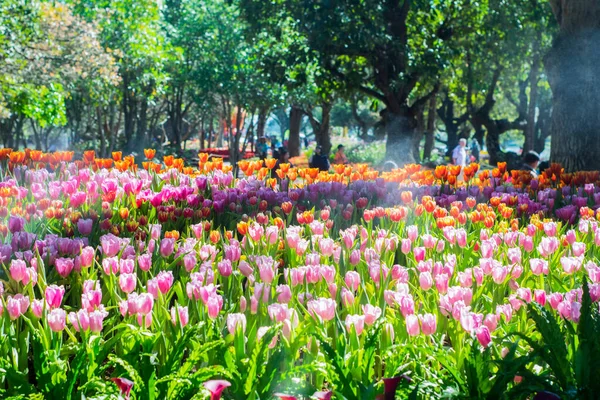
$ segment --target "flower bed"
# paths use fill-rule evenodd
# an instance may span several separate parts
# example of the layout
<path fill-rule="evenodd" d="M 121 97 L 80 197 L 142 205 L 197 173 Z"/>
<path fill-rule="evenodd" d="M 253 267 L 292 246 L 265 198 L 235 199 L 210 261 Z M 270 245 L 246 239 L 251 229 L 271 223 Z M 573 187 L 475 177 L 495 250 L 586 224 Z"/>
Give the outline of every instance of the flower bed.
<path fill-rule="evenodd" d="M 201 393 L 237 399 L 310 398 L 371 399 L 378 395 L 429 398 L 500 394 L 515 398 L 547 390 L 563 393 L 556 371 L 579 350 L 578 330 L 591 329 L 600 297 L 600 267 L 596 265 L 600 235 L 595 209 L 600 201 L 596 173 L 564 174 L 555 164 L 536 181 L 521 173 L 507 174 L 503 166 L 477 174 L 477 165 L 468 166 L 460 183 L 456 167 L 422 171 L 417 165 L 382 174 L 365 166 L 334 166 L 332 174 L 282 165 L 271 178 L 272 162 L 239 162 L 246 179 L 234 179 L 229 167 L 201 155 L 199 168 L 190 168 L 172 157 L 154 163 L 152 150 L 143 169 L 137 169 L 132 159 L 118 154 L 106 161 L 86 152 L 82 160 L 71 162 L 69 154 L 0 151 L 4 176 L 0 184 L 0 257 L 3 267 L 0 288 L 0 396 L 5 397 L 38 393 L 51 398 L 118 396 L 141 398 L 190 398 Z M 552 329 L 558 329 L 560 342 L 553 342 L 559 364 L 537 362 L 531 349 Z M 561 371 L 572 382 L 581 383 L 575 372 Z"/>

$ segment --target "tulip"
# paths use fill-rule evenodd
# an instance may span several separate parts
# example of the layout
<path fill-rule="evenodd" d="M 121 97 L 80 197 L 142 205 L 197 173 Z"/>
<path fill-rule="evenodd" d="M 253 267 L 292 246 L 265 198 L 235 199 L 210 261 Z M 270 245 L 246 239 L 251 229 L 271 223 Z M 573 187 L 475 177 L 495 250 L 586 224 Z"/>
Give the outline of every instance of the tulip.
<path fill-rule="evenodd" d="M 48 324 L 51 330 L 55 332 L 60 332 L 65 329 L 66 323 L 66 314 L 65 310 L 58 308 L 51 310 L 48 314 L 47 318 L 48 320 Z"/>
<path fill-rule="evenodd" d="M 296 396 L 285 394 L 280 393 L 276 393 L 273 395 L 277 397 L 281 400 L 298 400 Z"/>
<path fill-rule="evenodd" d="M 119 276 L 119 285 L 121 289 L 124 293 L 130 293 L 134 291 L 136 287 L 137 281 L 137 277 L 135 273 L 124 273 Z"/>
<path fill-rule="evenodd" d="M 32 312 L 36 318 L 41 318 L 41 317 L 43 313 L 44 304 L 43 300 L 39 299 L 35 299 L 31 304 L 31 308 Z"/>
<path fill-rule="evenodd" d="M 488 347 L 492 340 L 491 337 L 490 332 L 487 326 L 483 325 L 475 329 L 476 336 L 478 340 L 482 347 Z"/>
<path fill-rule="evenodd" d="M 139 313 L 137 315 L 137 321 L 139 326 L 147 329 L 151 327 L 152 323 L 152 312 L 147 313 L 149 314 L 145 314 Z"/>
<path fill-rule="evenodd" d="M 117 255 L 121 247 L 119 238 L 111 234 L 100 237 L 101 246 L 103 253 L 106 257 L 113 257 Z"/>
<path fill-rule="evenodd" d="M 93 220 L 91 219 L 86 219 L 80 218 L 77 223 L 77 228 L 79 232 L 82 236 L 87 236 L 91 234 L 93 226 Z"/>
<path fill-rule="evenodd" d="M 313 396 L 314 397 L 318 400 L 331 400 L 333 393 L 332 391 L 320 391 L 314 393 Z"/>
<path fill-rule="evenodd" d="M 419 335 L 420 331 L 419 324 L 419 320 L 417 316 L 413 314 L 409 315 L 407 315 L 405 319 L 407 332 L 410 336 L 415 336 Z"/>
<path fill-rule="evenodd" d="M 287 285 L 278 285 L 276 290 L 277 296 L 278 294 L 277 301 L 280 303 L 289 303 L 292 297 L 291 288 Z"/>
<path fill-rule="evenodd" d="M 102 331 L 103 327 L 103 322 L 104 318 L 108 315 L 108 312 L 103 309 L 99 310 L 98 309 L 89 313 L 89 326 L 91 331 L 95 333 L 99 333 Z"/>
<path fill-rule="evenodd" d="M 430 289 L 433 285 L 433 279 L 430 272 L 421 272 L 419 276 L 419 283 L 422 290 L 426 291 Z"/>
<path fill-rule="evenodd" d="M 542 306 L 545 306 L 546 302 L 546 294 L 545 290 L 541 289 L 538 289 L 534 290 L 534 298 L 536 302 Z"/>
<path fill-rule="evenodd" d="M 211 296 L 210 296 L 206 303 L 208 311 L 208 314 L 211 319 L 215 319 L 217 317 L 221 310 L 223 305 L 223 300 L 222 296 L 218 295 L 213 295 Z"/>
<path fill-rule="evenodd" d="M 335 316 L 335 308 L 336 304 L 334 300 L 325 298 L 320 298 L 317 300 L 312 300 L 308 301 L 307 305 L 308 313 L 314 317 L 318 316 L 325 321 L 332 320 Z"/>
<path fill-rule="evenodd" d="M 90 320 L 88 312 L 84 309 L 80 309 L 77 313 L 73 312 L 69 313 L 68 318 L 70 323 L 76 331 L 86 331 L 88 328 L 89 330 Z"/>
<path fill-rule="evenodd" d="M 86 268 L 90 267 L 93 264 L 95 251 L 93 247 L 88 246 L 81 248 L 80 261 L 81 267 Z"/>
<path fill-rule="evenodd" d="M 423 315 L 419 315 L 419 319 L 421 322 L 421 329 L 423 334 L 426 335 L 430 335 L 435 333 L 437 328 L 437 320 L 435 315 L 433 314 L 425 314 Z"/>
<path fill-rule="evenodd" d="M 21 282 L 22 281 L 26 278 L 27 270 L 27 266 L 25 262 L 26 261 L 16 259 L 11 261 L 10 270 L 9 268 L 10 272 L 11 278 L 17 282 Z"/>
<path fill-rule="evenodd" d="M 417 262 L 424 260 L 425 256 L 425 248 L 423 247 L 416 247 L 413 249 L 413 253 L 416 261 Z"/>
<path fill-rule="evenodd" d="M 403 254 L 409 254 L 411 250 L 412 244 L 411 240 L 409 239 L 402 239 L 401 242 L 401 250 Z"/>
<path fill-rule="evenodd" d="M 177 325 L 177 321 L 178 319 L 181 326 L 181 327 L 185 327 L 188 324 L 189 320 L 188 307 L 182 307 L 178 305 L 176 306 L 171 308 L 171 321 L 173 325 Z"/>
<path fill-rule="evenodd" d="M 161 271 L 156 277 L 158 288 L 163 295 L 167 294 L 167 293 L 170 289 L 172 286 L 174 281 L 174 277 L 172 271 Z"/>
<path fill-rule="evenodd" d="M 204 387 L 210 392 L 211 396 L 211 400 L 220 400 L 222 391 L 231 385 L 231 383 L 225 380 L 210 380 L 203 383 Z"/>
<path fill-rule="evenodd" d="M 351 307 L 354 303 L 355 299 L 354 294 L 350 291 L 343 287 L 341 291 L 342 305 L 346 308 L 347 308 Z"/>
<path fill-rule="evenodd" d="M 175 239 L 171 238 L 163 238 L 160 244 L 159 250 L 160 254 L 163 258 L 167 258 L 168 257 L 173 253 L 175 244 Z"/>
<path fill-rule="evenodd" d="M 228 314 L 227 319 L 227 326 L 228 330 L 231 335 L 235 335 L 238 329 L 244 334 L 246 329 L 246 316 L 241 313 L 231 313 L 233 314 Z"/>
<path fill-rule="evenodd" d="M 45 297 L 48 308 L 57 308 L 61 305 L 65 291 L 63 286 L 50 285 L 46 288 L 45 293 Z"/>
<path fill-rule="evenodd" d="M 130 380 L 125 378 L 112 378 L 112 380 L 117 386 L 121 392 L 122 395 L 124 395 L 126 400 L 128 400 L 129 399 L 131 390 L 134 384 L 135 383 Z"/>
<path fill-rule="evenodd" d="M 365 320 L 365 316 L 357 315 L 347 315 L 346 319 L 345 320 L 346 329 L 349 333 L 350 332 L 352 327 L 354 327 L 355 331 L 358 336 L 360 336 L 364 329 Z"/>
<path fill-rule="evenodd" d="M 382 311 L 379 307 L 371 305 L 372 304 L 366 304 L 362 306 L 363 313 L 365 318 L 364 322 L 369 326 L 373 325 L 377 319 L 381 316 L 382 312 Z"/>
<path fill-rule="evenodd" d="M 13 320 L 17 318 L 25 313 L 29 307 L 30 302 L 29 297 L 26 297 L 21 294 L 18 294 L 13 297 L 9 295 L 6 301 L 6 308 L 10 318 Z"/>

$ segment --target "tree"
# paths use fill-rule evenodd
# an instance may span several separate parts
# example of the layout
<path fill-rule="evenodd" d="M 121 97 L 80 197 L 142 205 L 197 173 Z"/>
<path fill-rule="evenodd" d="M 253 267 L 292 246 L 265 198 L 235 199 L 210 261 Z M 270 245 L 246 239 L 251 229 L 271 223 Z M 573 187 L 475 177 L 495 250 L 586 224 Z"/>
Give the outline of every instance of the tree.
<path fill-rule="evenodd" d="M 444 64 L 446 43 L 465 26 L 474 9 L 478 12 L 480 7 L 475 7 L 468 1 L 453 0 L 445 2 L 381 1 L 332 1 L 326 2 L 280 1 L 241 0 L 241 6 L 249 23 L 263 27 L 273 25 L 275 21 L 290 19 L 295 22 L 293 28 L 305 38 L 308 48 L 316 56 L 320 66 L 339 82 L 349 88 L 360 91 L 384 104 L 386 109 L 382 114 L 387 133 L 387 156 L 401 162 L 413 161 L 412 150 L 417 126 L 417 115 L 435 91 L 437 73 Z"/>
<path fill-rule="evenodd" d="M 600 89 L 600 3 L 596 0 L 550 0 L 550 4 L 559 27 L 559 31 L 550 50 L 545 59 L 545 67 L 553 94 L 551 133 L 552 135 L 551 160 L 562 164 L 566 171 L 587 170 L 600 170 L 600 162 Z"/>

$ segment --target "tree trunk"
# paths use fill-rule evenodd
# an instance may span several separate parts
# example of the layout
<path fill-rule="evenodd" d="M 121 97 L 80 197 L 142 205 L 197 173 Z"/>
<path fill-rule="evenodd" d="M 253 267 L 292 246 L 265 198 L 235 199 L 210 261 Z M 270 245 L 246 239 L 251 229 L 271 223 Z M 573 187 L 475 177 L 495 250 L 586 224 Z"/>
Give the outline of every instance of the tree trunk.
<path fill-rule="evenodd" d="M 600 76 L 600 10 L 600 5 L 597 0 L 554 0 L 550 2 L 560 27 L 560 32 L 545 60 L 545 65 L 553 95 L 553 107 L 551 127 L 552 144 L 551 149 L 551 161 L 560 163 L 569 172 L 580 170 L 600 170 Z"/>
<path fill-rule="evenodd" d="M 433 95 L 430 100 L 427 119 L 427 123 L 425 135 L 425 141 L 423 159 L 426 160 L 430 160 L 432 151 L 434 146 L 434 133 L 435 129 L 436 109 L 436 100 L 437 96 Z"/>
<path fill-rule="evenodd" d="M 539 35 L 538 38 L 534 43 L 533 48 L 534 55 L 529 77 L 530 90 L 527 114 L 527 123 L 525 131 L 525 140 L 523 150 L 523 155 L 534 149 L 535 145 L 536 121 L 537 94 L 538 92 L 538 80 L 540 63 L 539 46 Z"/>
<path fill-rule="evenodd" d="M 326 155 L 330 153 L 332 147 L 330 133 L 330 121 L 331 111 L 333 104 L 330 102 L 323 102 L 321 106 L 322 110 L 322 115 L 318 130 L 317 143 L 322 146 L 322 153 Z"/>
<path fill-rule="evenodd" d="M 258 137 L 264 136 L 267 119 L 269 111 L 269 107 L 266 106 L 262 106 L 259 108 L 257 125 L 256 132 Z M 256 141 L 252 140 L 252 144 Z"/>
<path fill-rule="evenodd" d="M 501 150 L 499 141 L 500 133 L 493 125 L 486 125 L 487 134 L 486 137 L 486 145 L 489 157 L 489 164 L 494 166 L 499 162 L 504 161 L 504 154 Z"/>
<path fill-rule="evenodd" d="M 387 135 L 386 150 L 386 159 L 394 162 L 399 166 L 415 162 L 412 151 L 415 132 L 417 126 L 417 122 L 415 118 L 407 112 L 403 115 L 399 114 L 392 114 L 388 112 L 385 116 L 385 127 Z"/>
<path fill-rule="evenodd" d="M 420 147 L 420 143 L 424 136 L 426 127 L 425 122 L 424 110 L 421 109 L 418 114 L 416 120 L 417 118 L 417 127 L 415 136 L 413 142 L 413 150 L 412 148 L 414 160 L 421 163 Z"/>
<path fill-rule="evenodd" d="M 289 132 L 288 147 L 290 157 L 295 157 L 300 155 L 300 131 L 303 113 L 302 109 L 296 105 L 292 105 L 290 109 L 289 120 Z"/>

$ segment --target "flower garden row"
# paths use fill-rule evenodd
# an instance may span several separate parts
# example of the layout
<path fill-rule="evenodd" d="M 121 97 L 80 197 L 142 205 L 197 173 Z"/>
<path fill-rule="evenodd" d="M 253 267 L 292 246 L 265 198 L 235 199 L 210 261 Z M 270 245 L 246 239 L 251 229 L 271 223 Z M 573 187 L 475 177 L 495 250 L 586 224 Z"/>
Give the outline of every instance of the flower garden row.
<path fill-rule="evenodd" d="M 75 162 L 70 153 L 14 152 L 0 149 L 3 177 L 0 183 L 0 262 L 0 396 L 39 395 L 66 398 L 120 396 L 144 399 L 223 397 L 237 399 L 307 398 L 367 399 L 379 396 L 453 397 L 494 394 L 517 398 L 548 390 L 557 393 L 582 383 L 576 371 L 555 373 L 556 366 L 533 359 L 537 343 L 549 329 L 559 330 L 561 343 L 553 343 L 555 353 L 568 359 L 580 345 L 577 335 L 596 323 L 600 293 L 600 268 L 597 261 L 600 232 L 595 211 L 599 204 L 598 173 L 565 174 L 555 164 L 536 180 L 521 172 L 507 173 L 502 166 L 482 173 L 474 163 L 463 170 L 464 182 L 457 166 L 425 171 L 415 164 L 382 175 L 364 165 L 334 167 L 331 173 L 275 165 L 274 160 L 239 162 L 242 178 L 235 178 L 229 166 L 201 155 L 198 169 L 185 166 L 182 161 L 168 156 L 159 164 L 150 149 L 140 170 L 131 159 L 115 152 L 112 159 L 97 159 L 91 151 Z"/>

